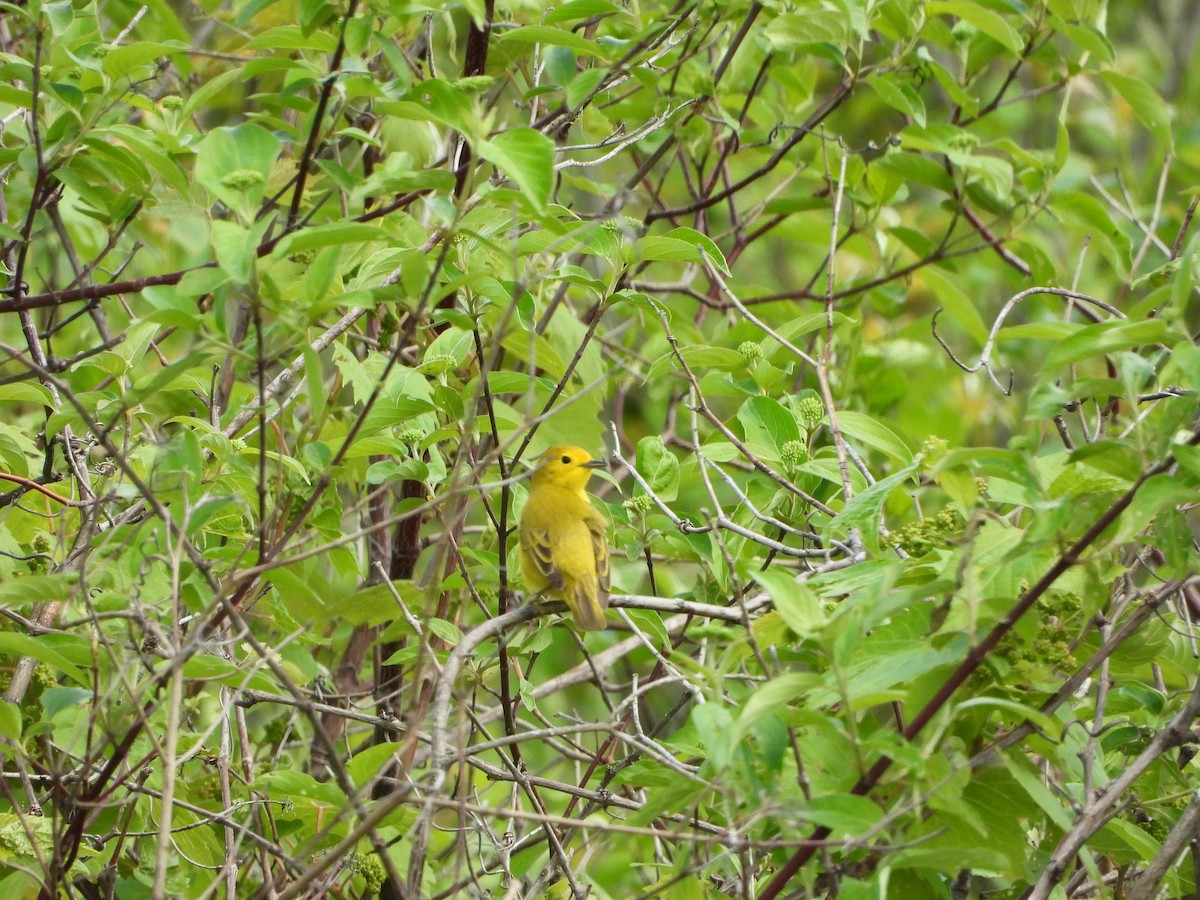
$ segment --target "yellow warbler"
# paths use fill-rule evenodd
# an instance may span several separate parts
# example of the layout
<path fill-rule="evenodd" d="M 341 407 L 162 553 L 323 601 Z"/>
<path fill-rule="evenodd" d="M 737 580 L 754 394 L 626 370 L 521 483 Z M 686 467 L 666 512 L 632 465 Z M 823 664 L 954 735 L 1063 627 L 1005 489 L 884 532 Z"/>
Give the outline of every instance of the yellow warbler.
<path fill-rule="evenodd" d="M 520 563 L 527 587 L 533 592 L 546 593 L 564 600 L 572 613 L 577 627 L 582 630 L 599 630 L 605 628 L 605 614 L 609 597 L 609 558 L 606 540 L 607 520 L 592 505 L 584 490 L 592 469 L 606 466 L 602 460 L 595 460 L 579 447 L 559 444 L 542 454 L 532 477 L 532 486 L 518 529 Z"/>

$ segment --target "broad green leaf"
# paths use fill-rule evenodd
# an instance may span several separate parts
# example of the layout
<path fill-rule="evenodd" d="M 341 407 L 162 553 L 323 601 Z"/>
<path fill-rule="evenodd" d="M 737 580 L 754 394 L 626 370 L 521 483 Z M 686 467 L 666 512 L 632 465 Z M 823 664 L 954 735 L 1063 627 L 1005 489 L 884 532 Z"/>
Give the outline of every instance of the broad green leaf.
<path fill-rule="evenodd" d="M 247 688 L 268 692 L 277 690 L 278 686 L 266 672 L 248 670 L 233 661 L 206 654 L 195 654 L 183 664 L 183 675 L 187 680 L 197 682 L 210 682 L 230 687 Z"/>
<path fill-rule="evenodd" d="M 1024 41 L 1019 33 L 1003 16 L 972 0 L 934 0 L 925 7 L 930 15 L 948 14 L 955 16 L 972 25 L 980 31 L 997 41 L 1013 53 L 1020 53 L 1024 45 Z"/>
<path fill-rule="evenodd" d="M 828 618 L 817 596 L 809 586 L 798 580 L 794 574 L 773 569 L 753 573 L 754 580 L 764 588 L 771 597 L 776 610 L 794 634 L 802 640 L 818 634 L 827 622 Z"/>
<path fill-rule="evenodd" d="M 481 156 L 491 162 L 513 181 L 537 211 L 543 211 L 549 201 L 554 179 L 554 145 L 550 138 L 532 129 L 522 128 L 504 132 L 491 139 L 477 142 L 476 147 Z"/>
<path fill-rule="evenodd" d="M 691 228 L 681 227 L 669 232 L 661 237 L 670 240 L 679 240 L 698 246 L 703 257 L 707 259 L 718 271 L 725 275 L 730 275 L 725 257 L 715 242 L 707 236 Z"/>
<path fill-rule="evenodd" d="M 608 0 L 570 0 L 547 10 L 541 21 L 546 25 L 553 25 L 562 22 L 616 14 L 628 15 L 628 12 Z"/>
<path fill-rule="evenodd" d="M 69 598 L 74 586 L 78 581 L 77 576 L 69 576 L 64 574 L 42 575 L 25 574 L 20 577 L 0 580 L 0 605 L 10 608 L 39 603 L 61 602 Z"/>
<path fill-rule="evenodd" d="M 15 659 L 24 656 L 32 657 L 62 672 L 81 685 L 86 687 L 91 685 L 91 678 L 58 650 L 51 647 L 45 637 L 34 637 L 14 632 L 0 632 L 0 653 L 8 654 Z"/>
<path fill-rule="evenodd" d="M 889 76 L 873 76 L 866 82 L 883 101 L 922 127 L 926 125 L 926 107 L 920 96 L 912 86 L 905 82 L 897 80 L 894 74 Z"/>
<path fill-rule="evenodd" d="M 262 201 L 273 164 L 281 149 L 280 141 L 274 134 L 253 123 L 244 123 L 238 126 L 217 128 L 209 132 L 199 144 L 194 171 L 196 180 L 228 206 L 239 213 L 247 223 L 253 220 Z"/>
<path fill-rule="evenodd" d="M 190 49 L 188 45 L 178 41 L 158 42 L 143 42 L 139 41 L 113 48 L 103 57 L 103 70 L 109 78 L 117 79 L 134 73 L 136 69 L 160 57 L 171 56 L 186 52 Z"/>
<path fill-rule="evenodd" d="M 284 237 L 275 247 L 273 252 L 276 257 L 284 257 L 289 254 L 348 243 L 358 244 L 385 239 L 385 236 L 377 226 L 366 223 L 340 222 L 306 228 Z"/>
<path fill-rule="evenodd" d="M 800 431 L 793 414 L 771 397 L 757 396 L 747 400 L 738 410 L 737 417 L 743 428 L 747 444 L 759 455 L 772 459 L 780 459 L 784 445 L 791 441 L 800 441 Z"/>
<path fill-rule="evenodd" d="M 745 368 L 745 359 L 736 350 L 724 347 L 702 346 L 686 346 L 681 348 L 680 352 L 688 366 L 695 374 L 709 368 L 725 371 L 737 371 Z M 678 369 L 679 364 L 674 352 L 667 352 L 658 358 L 647 370 L 646 381 L 649 382 L 667 372 Z"/>
<path fill-rule="evenodd" d="M 904 441 L 886 426 L 874 418 L 852 410 L 844 410 L 837 413 L 839 426 L 846 435 L 885 453 L 901 463 L 906 464 L 912 461 L 912 453 Z"/>
<path fill-rule="evenodd" d="M 695 705 L 692 710 L 691 718 L 709 754 L 709 761 L 718 772 L 724 769 L 728 764 L 734 748 L 733 737 L 733 720 L 730 711 L 716 702 L 707 702 Z"/>
<path fill-rule="evenodd" d="M 279 51 L 310 50 L 322 53 L 333 53 L 337 46 L 337 38 L 330 31 L 318 30 L 307 31 L 295 25 L 285 25 L 268 29 L 255 37 L 244 46 L 248 50 L 275 50 Z"/>
<path fill-rule="evenodd" d="M 863 835 L 872 830 L 883 819 L 883 810 L 870 799 L 850 794 L 834 794 L 814 798 L 798 810 L 799 815 L 805 819 L 831 829 L 831 837 L 835 840 Z"/>
<path fill-rule="evenodd" d="M 444 619 L 435 617 L 427 620 L 425 624 L 432 633 L 451 646 L 455 646 L 461 642 L 463 638 L 463 633 L 456 625 Z"/>
<path fill-rule="evenodd" d="M 1104 322 L 1084 327 L 1071 336 L 1060 341 L 1049 352 L 1044 363 L 1043 378 L 1057 377 L 1056 369 L 1082 360 L 1148 344 L 1163 343 L 1174 344 L 1178 338 L 1164 320 L 1156 318 L 1147 320 Z"/>
<path fill-rule="evenodd" d="M 806 673 L 786 673 L 771 679 L 764 684 L 757 686 L 741 709 L 734 725 L 732 742 L 740 743 L 760 721 L 769 716 L 781 715 L 798 702 L 813 685 L 818 676 Z"/>
<path fill-rule="evenodd" d="M 918 276 L 923 280 L 946 311 L 967 333 L 975 342 L 978 347 L 982 348 L 987 340 L 988 329 L 979 313 L 975 303 L 959 286 L 956 280 L 948 273 L 934 267 L 925 267 Z"/>
<path fill-rule="evenodd" d="M 541 44 L 565 47 L 580 55 L 605 58 L 607 54 L 605 49 L 599 44 L 567 29 L 554 28 L 540 25 L 529 25 L 503 31 L 496 40 L 498 44 L 512 43 Z"/>
<path fill-rule="evenodd" d="M 53 409 L 54 404 L 47 389 L 41 385 L 28 381 L 0 385 L 0 402 L 9 403 L 26 403 Z"/>
<path fill-rule="evenodd" d="M 391 760 L 399 758 L 405 745 L 398 742 L 385 742 L 369 746 L 356 753 L 346 764 L 346 769 L 353 785 L 357 787 L 363 786 L 380 773 Z"/>
<path fill-rule="evenodd" d="M 14 702 L 6 701 L 0 701 L 0 736 L 14 742 L 19 741 L 22 729 L 22 716 L 20 706 Z"/>
<path fill-rule="evenodd" d="M 1090 25 L 1086 24 L 1076 24 L 1056 18 L 1053 22 L 1054 29 L 1065 36 L 1080 48 L 1092 54 L 1100 61 L 1111 64 L 1115 61 L 1115 53 L 1113 45 L 1103 33 Z"/>
<path fill-rule="evenodd" d="M 889 495 L 912 476 L 917 467 L 910 465 L 855 495 L 835 517 L 831 522 L 832 529 L 837 533 L 845 534 L 858 529 L 865 544 L 874 553 L 878 553 L 880 548 L 879 531 L 882 520 L 882 508 Z"/>
<path fill-rule="evenodd" d="M 677 498 L 680 481 L 680 466 L 678 460 L 666 447 L 661 437 L 655 435 L 642 438 L 638 443 L 636 454 L 636 467 L 638 472 L 646 481 L 654 493 L 665 502 L 671 502 Z"/>
<path fill-rule="evenodd" d="M 1159 93 L 1142 79 L 1116 71 L 1106 71 L 1100 75 L 1129 105 L 1135 115 L 1159 142 L 1166 147 L 1171 147 L 1173 143 L 1169 110 L 1165 101 Z"/>
<path fill-rule="evenodd" d="M 692 241 L 663 235 L 651 235 L 640 238 L 633 245 L 624 245 L 624 254 L 629 261 L 653 261 L 657 260 L 691 262 L 696 263 L 703 262 L 704 252 L 698 244 Z"/>
<path fill-rule="evenodd" d="M 776 51 L 788 51 L 820 44 L 840 45 L 846 38 L 846 20 L 839 10 L 813 6 L 800 13 L 788 13 L 776 16 L 762 30 L 763 37 Z"/>

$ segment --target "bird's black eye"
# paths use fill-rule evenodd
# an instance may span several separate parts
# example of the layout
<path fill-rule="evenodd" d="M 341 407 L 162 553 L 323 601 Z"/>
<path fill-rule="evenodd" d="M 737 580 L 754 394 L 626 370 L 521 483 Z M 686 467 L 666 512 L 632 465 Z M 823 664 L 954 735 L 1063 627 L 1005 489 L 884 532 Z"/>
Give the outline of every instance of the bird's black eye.
<path fill-rule="evenodd" d="M 562 463 L 566 464 L 570 464 L 571 463 L 571 459 L 569 456 L 565 455 L 561 457 L 561 459 Z"/>

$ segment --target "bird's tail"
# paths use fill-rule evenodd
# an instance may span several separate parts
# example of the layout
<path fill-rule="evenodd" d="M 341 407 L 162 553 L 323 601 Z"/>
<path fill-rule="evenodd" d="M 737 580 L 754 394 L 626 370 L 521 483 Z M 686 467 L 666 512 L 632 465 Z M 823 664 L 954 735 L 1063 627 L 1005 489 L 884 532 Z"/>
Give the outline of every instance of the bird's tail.
<path fill-rule="evenodd" d="M 606 627 L 605 610 L 608 599 L 608 592 L 601 590 L 596 582 L 577 582 L 567 586 L 571 589 L 563 591 L 564 599 L 571 610 L 576 627 L 580 630 L 602 630 Z"/>

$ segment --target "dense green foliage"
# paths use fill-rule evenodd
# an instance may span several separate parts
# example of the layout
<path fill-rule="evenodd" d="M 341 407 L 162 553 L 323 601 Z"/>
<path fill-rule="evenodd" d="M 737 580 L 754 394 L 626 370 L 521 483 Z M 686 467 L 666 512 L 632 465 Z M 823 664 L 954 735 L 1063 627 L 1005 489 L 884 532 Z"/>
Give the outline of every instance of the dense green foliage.
<path fill-rule="evenodd" d="M 1195 207 L 1200 173 L 1200 9 L 1183 0 L 1109 6 L 1102 0 L 455 1 L 253 0 L 190 4 L 29 1 L 0 12 L 0 488 L 0 639 L 7 703 L 0 703 L 0 896 L 477 896 L 954 898 L 1182 895 L 1195 890 L 1198 569 L 1193 508 L 1200 499 Z M 557 442 L 614 458 L 592 487 L 611 524 L 614 597 L 607 630 L 580 637 L 550 604 L 527 604 L 513 546 L 530 459 Z"/>

